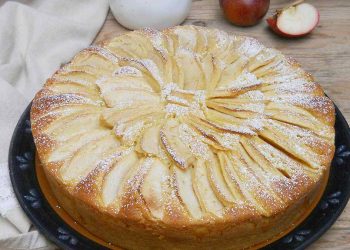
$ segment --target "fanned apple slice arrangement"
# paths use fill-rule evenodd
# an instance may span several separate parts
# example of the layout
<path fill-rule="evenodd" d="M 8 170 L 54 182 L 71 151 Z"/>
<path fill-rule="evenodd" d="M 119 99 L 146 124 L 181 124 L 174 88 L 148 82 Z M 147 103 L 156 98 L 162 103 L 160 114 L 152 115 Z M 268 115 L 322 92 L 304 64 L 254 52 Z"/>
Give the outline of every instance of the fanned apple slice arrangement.
<path fill-rule="evenodd" d="M 191 26 L 182 26 L 160 32 L 149 29 L 127 33 L 102 44 L 84 50 L 48 80 L 43 90 L 38 93 L 33 103 L 31 114 L 33 133 L 40 158 L 47 172 L 84 200 L 117 216 L 172 221 L 175 215 L 178 220 L 198 222 L 233 216 L 233 209 L 245 209 L 265 216 L 269 216 L 288 207 L 292 201 L 300 199 L 305 191 L 316 181 L 320 179 L 334 152 L 334 109 L 332 104 L 312 77 L 301 69 L 297 63 L 275 50 L 266 48 L 253 38 L 229 35 L 224 32 Z M 289 25 L 287 16 L 279 25 Z"/>

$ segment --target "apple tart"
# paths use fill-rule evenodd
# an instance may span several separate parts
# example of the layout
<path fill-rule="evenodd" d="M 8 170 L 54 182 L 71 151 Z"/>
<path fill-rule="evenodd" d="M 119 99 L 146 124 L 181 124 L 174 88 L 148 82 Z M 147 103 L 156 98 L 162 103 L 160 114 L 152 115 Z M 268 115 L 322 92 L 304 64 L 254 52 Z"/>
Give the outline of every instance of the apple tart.
<path fill-rule="evenodd" d="M 229 249 L 256 248 L 280 236 L 294 226 L 311 208 L 322 192 L 334 151 L 334 106 L 311 75 L 302 70 L 297 63 L 276 50 L 265 47 L 253 38 L 231 35 L 219 30 L 190 26 L 179 26 L 161 32 L 148 29 L 130 32 L 83 50 L 53 75 L 34 99 L 31 111 L 32 130 L 38 154 L 48 180 L 59 203 L 75 220 L 101 239 L 116 246 L 128 249 Z"/>

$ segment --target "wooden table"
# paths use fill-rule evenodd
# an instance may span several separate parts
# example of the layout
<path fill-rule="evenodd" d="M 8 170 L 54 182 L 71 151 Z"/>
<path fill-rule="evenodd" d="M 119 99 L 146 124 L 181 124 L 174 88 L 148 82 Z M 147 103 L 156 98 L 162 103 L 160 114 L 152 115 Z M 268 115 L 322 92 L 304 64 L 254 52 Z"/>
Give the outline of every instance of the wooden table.
<path fill-rule="evenodd" d="M 345 116 L 348 121 L 350 121 L 350 0 L 308 0 L 319 9 L 321 18 L 318 28 L 312 34 L 307 37 L 295 40 L 283 39 L 270 32 L 265 21 L 253 27 L 247 28 L 242 28 L 233 26 L 223 18 L 219 5 L 218 0 L 194 0 L 190 14 L 184 24 L 190 24 L 217 28 L 231 33 L 247 35 L 257 38 L 267 46 L 276 48 L 280 50 L 285 54 L 293 57 L 302 64 L 303 68 L 313 74 L 319 83 L 324 87 L 325 91 L 329 96 L 338 106 Z M 318 249 L 350 249 L 350 204 L 345 210 L 338 220 L 326 234 L 309 248 L 313 250 Z M 96 38 L 95 42 L 110 38 L 127 31 L 117 23 L 113 16 L 109 14 L 102 29 Z M 284 0 L 271 0 L 271 5 L 268 15 L 277 9 L 292 1 Z"/>

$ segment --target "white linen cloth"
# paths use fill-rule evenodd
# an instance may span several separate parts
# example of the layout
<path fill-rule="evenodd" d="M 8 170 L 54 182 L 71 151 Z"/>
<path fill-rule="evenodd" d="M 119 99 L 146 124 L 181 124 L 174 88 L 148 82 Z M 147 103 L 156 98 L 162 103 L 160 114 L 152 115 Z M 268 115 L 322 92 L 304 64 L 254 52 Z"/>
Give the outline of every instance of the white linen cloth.
<path fill-rule="evenodd" d="M 90 45 L 103 24 L 109 8 L 108 0 L 41 0 L 19 1 L 6 1 L 0 0 L 0 249 L 51 249 L 55 247 L 35 230 L 29 231 L 31 226 L 30 222 L 19 206 L 13 192 L 9 178 L 7 160 L 10 140 L 15 126 L 21 114 L 48 77 L 58 69 L 62 63 L 68 62 L 76 52 Z"/>

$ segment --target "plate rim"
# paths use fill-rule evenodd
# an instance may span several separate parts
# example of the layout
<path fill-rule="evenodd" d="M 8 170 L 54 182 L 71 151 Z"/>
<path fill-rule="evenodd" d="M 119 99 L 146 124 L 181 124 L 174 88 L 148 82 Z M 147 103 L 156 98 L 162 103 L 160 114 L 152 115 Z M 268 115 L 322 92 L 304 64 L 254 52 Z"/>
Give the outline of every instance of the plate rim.
<path fill-rule="evenodd" d="M 21 115 L 17 123 L 11 138 L 9 150 L 8 161 L 8 165 L 10 178 L 12 187 L 16 196 L 16 198 L 20 205 L 22 209 L 28 217 L 33 225 L 37 228 L 40 233 L 44 235 L 50 241 L 56 244 L 55 245 L 64 249 L 73 250 L 79 249 L 71 245 L 61 240 L 60 240 L 58 236 L 53 234 L 34 214 L 31 210 L 32 208 L 27 204 L 22 196 L 20 191 L 17 185 L 15 185 L 15 172 L 13 169 L 16 164 L 12 153 L 15 147 L 15 143 L 18 139 L 17 136 L 19 131 L 21 131 L 23 121 L 25 121 L 27 116 L 30 115 L 30 110 L 32 105 L 31 101 Z M 43 194 L 41 194 L 41 198 L 48 206 L 64 226 L 67 229 L 75 234 L 81 238 L 84 238 L 88 240 L 87 244 L 91 244 L 93 248 L 89 245 L 84 247 L 88 247 L 92 249 L 109 249 L 85 237 L 75 230 L 62 219 L 51 207 Z M 35 173 L 34 183 L 38 187 L 38 191 L 42 193 Z M 36 171 L 34 168 L 34 174 Z"/>
<path fill-rule="evenodd" d="M 344 198 L 344 200 L 330 219 L 328 219 L 326 223 L 317 231 L 311 237 L 304 241 L 304 244 L 294 249 L 296 250 L 300 250 L 304 249 L 309 246 L 323 236 L 332 226 L 338 219 L 341 214 L 342 214 L 344 210 L 347 205 L 350 198 L 350 185 L 349 185 L 345 187 L 347 190 L 346 195 Z M 345 125 L 346 135 L 347 139 L 345 140 L 350 141 L 350 128 L 348 123 L 340 110 L 336 104 L 332 101 L 335 108 L 335 120 L 340 119 L 340 124 Z M 321 202 L 323 197 L 326 192 L 326 191 L 328 184 L 327 182 L 326 188 L 323 193 L 319 203 Z M 306 219 L 297 226 L 292 232 L 305 222 L 310 215 L 309 215 Z M 334 152 L 333 160 L 331 161 L 333 161 L 336 156 Z M 331 167 L 333 167 L 333 164 L 331 164 Z M 316 208 L 315 206 L 314 211 Z"/>

